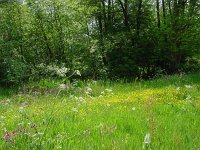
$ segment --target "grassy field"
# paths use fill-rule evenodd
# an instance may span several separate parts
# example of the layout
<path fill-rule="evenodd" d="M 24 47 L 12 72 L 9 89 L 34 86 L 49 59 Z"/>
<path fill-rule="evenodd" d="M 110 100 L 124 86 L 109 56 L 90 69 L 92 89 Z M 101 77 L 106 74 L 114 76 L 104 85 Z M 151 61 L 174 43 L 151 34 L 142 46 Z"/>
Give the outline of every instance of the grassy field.
<path fill-rule="evenodd" d="M 184 150 L 196 150 L 200 149 L 200 74 L 192 74 L 190 75 L 184 75 L 166 76 L 161 79 L 128 83 L 120 82 L 114 83 L 96 82 L 92 81 L 84 84 L 79 84 L 67 90 L 58 90 L 54 88 L 59 86 L 58 82 L 43 81 L 39 83 L 31 83 L 32 87 L 27 90 L 22 88 L 21 93 L 17 94 L 10 90 L 0 89 L 0 149 L 16 149 L 21 150 L 28 149 L 39 150 L 37 149 L 48 150 L 60 149 L 67 150 L 104 150 L 124 149 L 129 150 L 140 149 L 171 150 L 175 149 Z"/>

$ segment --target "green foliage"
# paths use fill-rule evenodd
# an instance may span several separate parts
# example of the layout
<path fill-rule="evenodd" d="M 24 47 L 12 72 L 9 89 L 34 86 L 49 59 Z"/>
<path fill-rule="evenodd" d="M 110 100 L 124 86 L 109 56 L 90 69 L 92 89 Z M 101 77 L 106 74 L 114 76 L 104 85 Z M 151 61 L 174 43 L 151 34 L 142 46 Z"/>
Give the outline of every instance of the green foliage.
<path fill-rule="evenodd" d="M 1 65 L 1 71 L 0 82 L 5 85 L 10 86 L 8 85 L 18 84 L 18 85 L 23 83 L 23 82 L 29 78 L 30 73 L 30 66 L 22 60 L 15 58 L 6 58 L 2 60 Z"/>
<path fill-rule="evenodd" d="M 103 79 L 129 78 L 131 79 L 137 77 L 151 78 L 162 71 L 168 74 L 176 73 L 180 71 L 198 70 L 198 68 L 193 69 L 189 69 L 188 60 L 194 59 L 198 59 L 199 51 L 199 9 L 198 1 L 189 0 L 188 3 L 175 1 L 175 2 L 163 0 L 161 2 L 156 0 L 156 4 L 148 0 L 106 0 L 102 1 L 80 0 L 69 1 L 59 0 L 49 0 L 45 1 L 39 0 L 28 0 L 24 1 L 2 1 L 0 4 L 0 31 L 1 35 L 0 40 L 0 67 L 1 73 L 0 78 L 0 82 L 16 84 L 20 83 L 25 80 L 35 79 L 50 76 L 56 76 L 55 70 L 51 72 L 47 71 L 50 65 L 55 64 L 61 68 L 63 63 L 65 68 L 72 70 L 79 70 L 82 74 L 82 78 Z M 45 65 L 46 69 L 38 67 L 41 63 Z M 198 61 L 193 61 L 195 67 Z"/>
<path fill-rule="evenodd" d="M 5 62 L 6 67 L 5 80 L 2 81 L 5 82 L 9 84 L 12 83 L 17 84 L 21 83 L 27 79 L 28 79 L 29 76 L 26 75 L 29 75 L 29 69 L 30 69 L 28 65 L 24 63 L 19 60 L 7 60 L 7 62 Z"/>

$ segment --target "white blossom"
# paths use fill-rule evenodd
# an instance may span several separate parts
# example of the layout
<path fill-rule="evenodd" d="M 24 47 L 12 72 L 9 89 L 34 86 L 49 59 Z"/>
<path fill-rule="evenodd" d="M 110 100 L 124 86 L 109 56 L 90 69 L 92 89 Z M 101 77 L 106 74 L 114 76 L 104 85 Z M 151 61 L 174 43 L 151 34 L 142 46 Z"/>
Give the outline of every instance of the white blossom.
<path fill-rule="evenodd" d="M 67 85 L 65 84 L 60 84 L 59 88 L 62 90 L 63 90 L 67 89 Z"/>
<path fill-rule="evenodd" d="M 192 86 L 190 85 L 186 85 L 184 86 L 188 89 L 192 89 Z"/>
<path fill-rule="evenodd" d="M 76 70 L 76 74 L 80 76 L 81 76 L 81 74 L 79 70 Z"/>
<path fill-rule="evenodd" d="M 76 108 L 72 108 L 73 113 L 74 112 L 78 112 L 78 109 Z"/>
<path fill-rule="evenodd" d="M 150 134 L 148 132 L 145 136 L 144 140 L 144 144 L 147 145 L 151 144 L 150 143 Z"/>
<path fill-rule="evenodd" d="M 112 89 L 106 89 L 104 90 L 110 93 L 112 92 Z"/>
<path fill-rule="evenodd" d="M 134 107 L 132 107 L 132 110 L 135 111 L 137 109 Z"/>

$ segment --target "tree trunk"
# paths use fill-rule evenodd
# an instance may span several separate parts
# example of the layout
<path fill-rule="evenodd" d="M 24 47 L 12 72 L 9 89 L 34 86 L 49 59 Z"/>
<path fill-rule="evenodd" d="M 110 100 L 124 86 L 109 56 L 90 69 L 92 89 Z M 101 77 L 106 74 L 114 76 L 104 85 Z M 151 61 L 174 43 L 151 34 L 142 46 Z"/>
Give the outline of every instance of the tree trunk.
<path fill-rule="evenodd" d="M 156 4 L 157 14 L 157 25 L 159 29 L 160 27 L 160 11 L 159 6 L 160 8 L 159 0 L 156 0 Z"/>
<path fill-rule="evenodd" d="M 142 11 L 141 12 L 142 6 L 142 0 L 138 0 L 137 10 L 136 19 L 136 36 L 139 37 L 140 35 L 141 19 L 141 15 Z"/>

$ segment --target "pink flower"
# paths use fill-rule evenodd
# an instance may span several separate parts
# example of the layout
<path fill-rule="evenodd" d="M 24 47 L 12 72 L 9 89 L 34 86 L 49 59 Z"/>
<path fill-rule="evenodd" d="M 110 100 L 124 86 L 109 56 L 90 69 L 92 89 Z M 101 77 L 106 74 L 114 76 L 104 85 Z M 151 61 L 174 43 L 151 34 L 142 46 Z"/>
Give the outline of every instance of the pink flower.
<path fill-rule="evenodd" d="M 10 135 L 9 131 L 6 131 L 5 135 L 3 137 L 4 140 L 8 139 L 10 136 Z"/>
<path fill-rule="evenodd" d="M 13 136 L 16 136 L 17 134 L 17 132 L 15 131 L 13 131 Z"/>
<path fill-rule="evenodd" d="M 15 140 L 14 139 L 10 137 L 9 141 L 10 139 L 10 142 L 15 142 Z"/>

